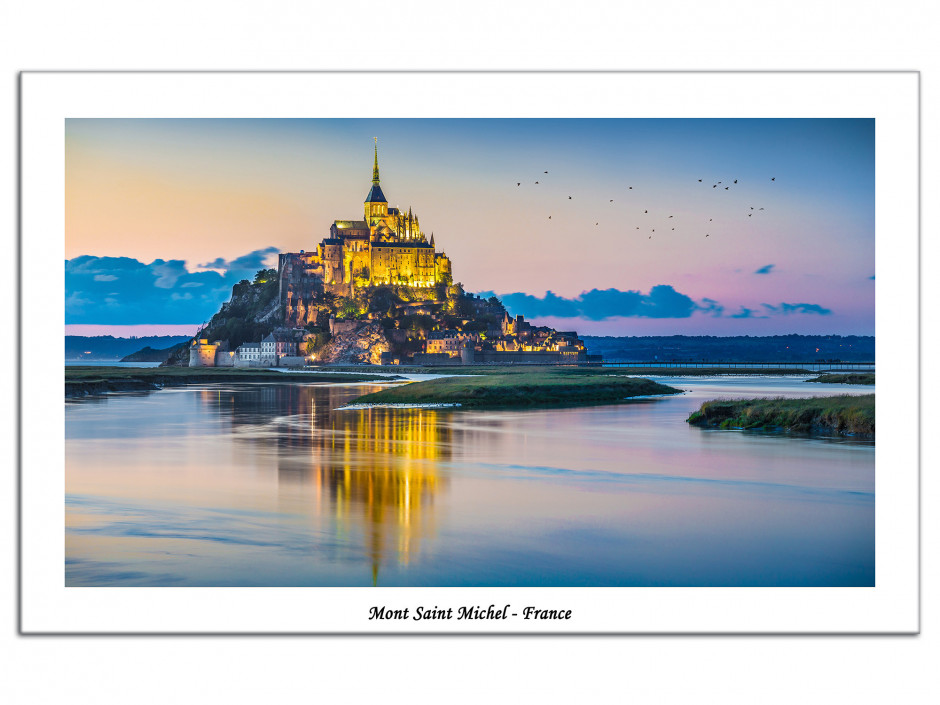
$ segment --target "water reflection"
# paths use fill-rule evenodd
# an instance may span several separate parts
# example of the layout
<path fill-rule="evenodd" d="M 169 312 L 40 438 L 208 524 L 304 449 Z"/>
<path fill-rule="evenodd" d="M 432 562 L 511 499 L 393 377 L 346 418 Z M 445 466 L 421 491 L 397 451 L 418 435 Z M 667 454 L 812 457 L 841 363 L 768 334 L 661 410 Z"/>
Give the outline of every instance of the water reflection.
<path fill-rule="evenodd" d="M 447 488 L 447 479 L 440 476 L 441 463 L 450 459 L 454 432 L 435 409 L 379 409 L 336 411 L 353 397 L 373 390 L 357 387 L 352 394 L 349 387 L 283 386 L 201 390 L 198 398 L 229 427 L 237 443 L 259 444 L 275 454 L 278 481 L 291 496 L 298 486 L 304 486 L 315 503 L 314 511 L 321 514 L 325 497 L 332 517 L 340 526 L 358 522 L 371 563 L 372 582 L 377 585 L 380 566 L 391 557 L 406 566 L 420 548 L 422 538 L 434 534 L 433 506 L 436 495 Z"/>

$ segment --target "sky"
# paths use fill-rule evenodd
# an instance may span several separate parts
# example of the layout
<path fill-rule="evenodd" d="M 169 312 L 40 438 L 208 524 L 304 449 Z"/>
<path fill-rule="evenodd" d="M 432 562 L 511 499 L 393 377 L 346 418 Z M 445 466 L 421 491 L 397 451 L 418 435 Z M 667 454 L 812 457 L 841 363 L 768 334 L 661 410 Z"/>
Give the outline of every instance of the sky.
<path fill-rule="evenodd" d="M 70 334 L 190 334 L 228 299 L 232 285 L 264 266 L 276 266 L 277 251 L 313 250 L 336 219 L 362 219 L 362 203 L 371 185 L 374 137 L 378 137 L 381 184 L 390 206 L 415 209 L 422 227 L 452 259 L 454 276 L 468 292 L 499 296 L 514 316 L 586 335 L 724 335 L 819 334 L 874 335 L 875 258 L 875 125 L 873 119 L 412 119 L 210 120 L 70 119 L 65 122 L 66 328 Z"/>

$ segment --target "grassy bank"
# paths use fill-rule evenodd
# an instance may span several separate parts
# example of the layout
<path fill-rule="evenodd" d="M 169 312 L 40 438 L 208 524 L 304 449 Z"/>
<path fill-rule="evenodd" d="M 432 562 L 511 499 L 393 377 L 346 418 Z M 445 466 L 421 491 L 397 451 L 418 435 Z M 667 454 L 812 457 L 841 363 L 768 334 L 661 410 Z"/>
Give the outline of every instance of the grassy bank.
<path fill-rule="evenodd" d="M 371 374 L 315 374 L 283 372 L 261 369 L 229 368 L 185 368 L 161 367 L 141 368 L 85 366 L 66 366 L 65 371 L 65 397 L 73 397 L 122 391 L 153 390 L 168 386 L 225 382 L 334 382 L 388 381 L 388 377 Z"/>
<path fill-rule="evenodd" d="M 808 382 L 843 384 L 875 385 L 875 373 L 847 373 L 845 374 L 823 374 L 814 379 L 806 380 Z"/>
<path fill-rule="evenodd" d="M 477 377 L 450 377 L 402 385 L 359 397 L 352 404 L 457 404 L 471 408 L 520 408 L 546 406 L 570 406 L 615 403 L 629 397 L 679 393 L 680 390 L 645 379 L 623 376 L 611 376 L 609 371 L 599 374 L 571 374 L 568 368 L 558 370 L 542 368 L 530 371 L 513 370 L 504 374 L 489 374 Z"/>
<path fill-rule="evenodd" d="M 791 399 L 777 398 L 772 399 L 716 400 L 703 403 L 699 410 L 690 415 L 687 422 L 694 425 L 727 429 L 759 429 L 875 436 L 875 394 L 858 396 L 847 395 L 828 397 Z"/>

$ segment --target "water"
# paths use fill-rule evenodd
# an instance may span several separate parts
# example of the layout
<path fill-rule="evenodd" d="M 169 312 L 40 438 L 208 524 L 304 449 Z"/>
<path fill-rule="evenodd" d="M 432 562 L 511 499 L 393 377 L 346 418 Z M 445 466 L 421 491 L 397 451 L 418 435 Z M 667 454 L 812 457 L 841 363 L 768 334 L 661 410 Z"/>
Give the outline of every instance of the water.
<path fill-rule="evenodd" d="M 144 368 L 155 367 L 159 366 L 161 362 L 127 362 L 98 360 L 65 360 L 65 366 L 96 366 Z"/>
<path fill-rule="evenodd" d="M 830 586 L 874 584 L 874 444 L 870 441 L 698 429 L 683 421 L 704 400 L 718 397 L 793 396 L 873 392 L 871 387 L 806 384 L 799 377 L 664 378 L 659 380 L 690 392 L 679 396 L 597 407 L 519 411 L 428 409 L 337 410 L 343 403 L 380 386 L 315 383 L 303 385 L 238 384 L 166 389 L 155 393 L 130 393 L 66 402 L 66 585 L 236 586 L 682 586 L 729 585 Z"/>

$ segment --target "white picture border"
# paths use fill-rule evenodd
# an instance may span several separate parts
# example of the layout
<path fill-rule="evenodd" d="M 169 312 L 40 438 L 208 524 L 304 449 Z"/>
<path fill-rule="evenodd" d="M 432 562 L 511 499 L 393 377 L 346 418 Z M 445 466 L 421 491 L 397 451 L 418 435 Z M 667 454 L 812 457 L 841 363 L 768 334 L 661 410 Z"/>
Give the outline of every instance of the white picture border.
<path fill-rule="evenodd" d="M 22 409 L 20 629 L 26 633 L 913 633 L 919 629 L 918 384 L 919 74 L 907 72 L 548 73 L 446 72 L 383 73 L 337 72 L 333 73 L 26 73 L 21 75 L 21 201 Z M 65 118 L 526 117 L 776 118 L 855 117 L 876 118 L 876 301 L 878 381 L 878 442 L 876 448 L 876 586 L 872 588 L 68 588 L 64 587 L 64 407 L 62 399 L 62 348 L 54 344 L 64 324 L 64 275 L 54 265 L 64 259 L 64 136 Z M 491 605 L 572 609 L 572 618 L 566 622 L 480 621 L 368 621 L 370 607 Z M 361 99 L 378 84 L 395 85 L 376 108 Z"/>

